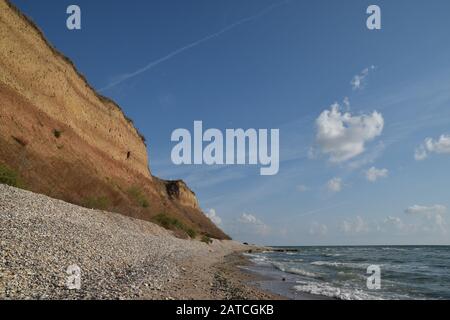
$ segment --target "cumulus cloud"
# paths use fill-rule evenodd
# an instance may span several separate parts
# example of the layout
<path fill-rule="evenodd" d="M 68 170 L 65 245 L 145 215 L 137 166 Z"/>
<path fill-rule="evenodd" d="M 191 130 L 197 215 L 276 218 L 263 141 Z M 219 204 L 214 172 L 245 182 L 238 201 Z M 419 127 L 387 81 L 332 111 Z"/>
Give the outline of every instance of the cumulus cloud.
<path fill-rule="evenodd" d="M 405 209 L 405 213 L 410 214 L 416 214 L 427 215 L 427 216 L 439 214 L 441 215 L 445 213 L 447 211 L 447 207 L 443 205 L 436 204 L 436 205 L 429 206 L 417 205 L 410 206 L 409 208 Z"/>
<path fill-rule="evenodd" d="M 399 217 L 395 216 L 388 216 L 380 223 L 376 223 L 378 231 L 389 234 L 394 235 L 402 236 L 411 235 L 420 231 L 422 226 L 421 222 L 417 223 L 413 223 L 405 221 Z"/>
<path fill-rule="evenodd" d="M 375 66 L 371 66 L 371 67 L 363 69 L 360 74 L 354 76 L 351 82 L 351 87 L 352 85 L 353 90 L 358 90 L 363 88 L 365 83 L 366 79 L 371 71 L 375 69 Z"/>
<path fill-rule="evenodd" d="M 344 220 L 341 225 L 341 229 L 344 233 L 351 234 L 355 234 L 368 233 L 370 230 L 369 224 L 360 216 L 357 216 L 356 218 L 348 220 Z"/>
<path fill-rule="evenodd" d="M 424 146 L 423 145 L 417 148 L 416 148 L 414 156 L 415 160 L 420 161 L 424 160 L 428 157 L 428 153 Z"/>
<path fill-rule="evenodd" d="M 423 217 L 440 230 L 445 233 L 447 232 L 447 223 L 445 217 L 444 217 L 447 211 L 447 207 L 443 205 L 435 204 L 437 205 L 428 206 L 418 205 L 414 205 L 406 209 L 405 208 L 405 213 L 418 216 Z M 433 226 L 429 227 L 426 226 L 422 228 L 427 231 L 433 231 Z"/>
<path fill-rule="evenodd" d="M 429 152 L 434 152 L 440 154 L 450 154 L 450 135 L 441 135 L 439 139 L 436 141 L 430 138 L 426 139 L 425 144 L 426 147 Z"/>
<path fill-rule="evenodd" d="M 373 147 L 369 151 L 358 157 L 353 160 L 350 160 L 346 166 L 350 169 L 355 170 L 373 163 L 382 155 L 385 149 L 385 144 L 381 141 L 380 141 Z"/>
<path fill-rule="evenodd" d="M 393 216 L 389 216 L 380 223 L 377 224 L 377 230 L 383 232 L 396 233 L 403 236 L 408 235 L 415 235 L 419 238 L 426 234 L 431 234 L 440 233 L 444 235 L 448 233 L 446 214 L 447 208 L 442 205 L 423 206 L 421 205 L 414 205 L 404 210 L 407 215 L 404 220 L 399 217 Z"/>
<path fill-rule="evenodd" d="M 327 182 L 327 189 L 332 192 L 340 192 L 342 189 L 342 179 L 340 178 L 333 178 Z"/>
<path fill-rule="evenodd" d="M 253 231 L 259 235 L 266 235 L 270 233 L 270 227 L 268 226 L 254 215 L 252 214 L 243 213 L 241 217 L 237 220 L 241 223 L 250 227 Z"/>
<path fill-rule="evenodd" d="M 328 226 L 324 224 L 321 224 L 317 222 L 313 222 L 310 227 L 309 233 L 313 236 L 323 236 L 327 235 L 328 231 Z"/>
<path fill-rule="evenodd" d="M 366 179 L 371 182 L 375 182 L 379 179 L 388 177 L 389 171 L 386 169 L 378 169 L 374 167 L 372 167 L 366 171 Z"/>
<path fill-rule="evenodd" d="M 258 221 L 258 220 L 254 215 L 250 214 L 243 213 L 241 217 L 239 219 L 240 222 L 245 223 L 251 224 L 253 223 L 257 223 Z"/>
<path fill-rule="evenodd" d="M 345 97 L 343 101 L 344 106 L 346 111 L 350 110 L 350 105 L 351 107 L 350 101 L 348 97 Z"/>
<path fill-rule="evenodd" d="M 399 217 L 387 216 L 389 217 L 385 218 L 384 223 L 387 224 L 401 224 L 402 222 L 400 218 Z"/>
<path fill-rule="evenodd" d="M 343 221 L 340 226 L 342 232 L 348 235 L 358 235 L 378 232 L 386 234 L 401 236 L 410 236 L 415 235 L 419 239 L 426 235 L 441 233 L 443 235 L 448 235 L 447 207 L 443 205 L 434 205 L 428 206 L 418 205 L 414 205 L 404 210 L 406 214 L 404 218 L 396 216 L 388 216 L 383 219 L 378 219 L 369 221 L 360 216 L 354 218 L 350 218 Z"/>
<path fill-rule="evenodd" d="M 366 114 L 355 116 L 348 112 L 341 112 L 339 104 L 334 104 L 327 110 L 323 111 L 316 121 L 316 141 L 322 153 L 329 156 L 329 160 L 334 163 L 340 163 L 351 159 L 361 154 L 365 151 L 365 144 L 370 141 L 381 135 L 384 127 L 384 120 L 382 114 L 375 111 L 371 114 Z"/>
<path fill-rule="evenodd" d="M 383 220 L 383 226 L 382 230 L 384 230 L 384 227 L 390 228 L 393 227 L 396 229 L 401 231 L 405 229 L 406 225 L 403 222 L 401 218 L 392 216 L 389 216 Z"/>
<path fill-rule="evenodd" d="M 221 225 L 222 224 L 222 220 L 217 214 L 215 209 L 209 209 L 209 210 L 206 214 L 206 215 L 213 223 L 217 225 Z"/>
<path fill-rule="evenodd" d="M 424 143 L 415 150 L 415 159 L 419 161 L 426 159 L 430 153 L 443 154 L 450 154 L 450 135 L 441 135 L 437 140 L 430 138 L 425 139 Z"/>

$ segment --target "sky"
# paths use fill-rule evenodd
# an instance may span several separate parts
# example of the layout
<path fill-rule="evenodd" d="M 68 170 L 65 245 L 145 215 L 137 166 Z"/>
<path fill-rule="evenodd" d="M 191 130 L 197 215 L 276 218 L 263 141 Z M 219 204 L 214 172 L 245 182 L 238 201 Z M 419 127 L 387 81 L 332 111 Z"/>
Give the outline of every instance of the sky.
<path fill-rule="evenodd" d="M 52 44 L 72 59 L 94 88 L 117 102 L 148 140 L 151 173 L 164 179 L 184 179 L 196 193 L 203 209 L 215 223 L 237 240 L 272 245 L 385 245 L 450 244 L 450 19 L 450 2 L 446 0 L 420 1 L 381 1 L 347 0 L 336 1 L 218 0 L 87 1 L 13 0 L 15 4 L 38 24 Z M 192 129 L 195 120 L 202 120 L 204 128 L 233 129 L 263 128 L 280 130 L 280 170 L 276 176 L 260 176 L 258 166 L 240 166 L 174 165 L 171 160 L 171 133 L 178 128 Z M 82 13 L 82 30 L 66 29 L 66 8 L 73 3 L 79 5 Z M 366 9 L 371 3 L 381 7 L 382 30 L 368 30 Z"/>

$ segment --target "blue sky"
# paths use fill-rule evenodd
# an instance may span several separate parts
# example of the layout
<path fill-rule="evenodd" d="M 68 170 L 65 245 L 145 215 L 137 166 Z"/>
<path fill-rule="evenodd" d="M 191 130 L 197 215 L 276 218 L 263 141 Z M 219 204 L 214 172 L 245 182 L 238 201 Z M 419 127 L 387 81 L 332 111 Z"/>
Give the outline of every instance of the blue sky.
<path fill-rule="evenodd" d="M 36 22 L 55 46 L 72 59 L 93 86 L 118 102 L 148 139 L 151 172 L 161 178 L 186 180 L 198 195 L 201 205 L 223 229 L 239 240 L 275 245 L 362 244 L 450 244 L 450 196 L 450 58 L 450 2 L 444 0 L 422 1 L 369 1 L 357 0 L 333 1 L 219 0 L 85 1 L 34 1 L 17 0 L 12 1 Z M 175 166 L 170 161 L 172 131 L 178 128 L 192 129 L 194 120 L 202 120 L 206 128 L 280 128 L 280 173 L 275 176 L 259 176 L 259 166 Z M 69 31 L 65 26 L 67 5 L 77 3 L 82 9 L 82 31 Z M 380 5 L 382 12 L 382 30 L 370 31 L 366 28 L 366 8 L 371 4 Z M 155 61 L 160 61 L 144 72 L 137 72 Z"/>

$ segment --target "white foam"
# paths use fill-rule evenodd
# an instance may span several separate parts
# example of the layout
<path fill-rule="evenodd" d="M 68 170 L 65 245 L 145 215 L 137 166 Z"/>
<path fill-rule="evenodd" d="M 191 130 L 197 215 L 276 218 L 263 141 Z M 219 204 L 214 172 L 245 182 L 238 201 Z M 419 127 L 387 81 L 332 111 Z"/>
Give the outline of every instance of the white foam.
<path fill-rule="evenodd" d="M 309 283 L 299 282 L 299 285 L 294 286 L 294 289 L 298 291 L 303 292 L 310 294 L 317 295 L 344 300 L 382 300 L 381 297 L 374 296 L 357 289 L 354 290 L 350 289 L 343 289 L 335 287 L 325 283 Z"/>
<path fill-rule="evenodd" d="M 271 262 L 273 263 L 271 264 L 279 270 L 284 272 L 289 273 L 295 274 L 307 277 L 318 277 L 319 275 L 315 273 L 311 272 L 298 268 L 294 267 L 290 267 L 283 264 L 279 262 Z"/>
<path fill-rule="evenodd" d="M 351 263 L 337 262 L 319 261 L 315 261 L 310 263 L 311 265 L 320 266 L 340 267 L 344 267 L 360 269 L 365 269 L 371 264 L 365 263 Z"/>
<path fill-rule="evenodd" d="M 258 254 L 244 253 L 244 256 L 248 257 L 253 263 L 261 265 L 266 264 L 268 264 L 268 260 L 265 256 Z"/>
<path fill-rule="evenodd" d="M 325 253 L 327 254 L 323 254 L 327 257 L 338 257 L 343 255 L 341 254 L 336 254 L 338 253 L 333 254 Z"/>
<path fill-rule="evenodd" d="M 296 268 L 288 268 L 286 271 L 286 272 L 295 274 L 308 277 L 318 277 L 319 275 L 315 273 L 307 271 L 302 269 Z"/>

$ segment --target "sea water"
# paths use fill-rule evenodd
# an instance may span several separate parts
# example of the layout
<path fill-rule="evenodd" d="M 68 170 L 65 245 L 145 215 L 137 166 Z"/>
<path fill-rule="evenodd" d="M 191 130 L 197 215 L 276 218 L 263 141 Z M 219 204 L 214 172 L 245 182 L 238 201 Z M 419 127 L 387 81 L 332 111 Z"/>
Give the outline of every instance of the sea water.
<path fill-rule="evenodd" d="M 360 247 L 286 247 L 277 249 L 289 249 L 282 252 L 268 252 L 246 254 L 255 263 L 251 270 L 266 274 L 279 281 L 284 280 L 291 296 L 306 294 L 313 296 L 350 300 L 371 299 L 450 299 L 450 246 L 374 246 Z M 381 286 L 380 290 L 369 289 L 367 282 L 368 276 L 368 266 L 379 265 L 381 272 L 380 276 Z"/>

